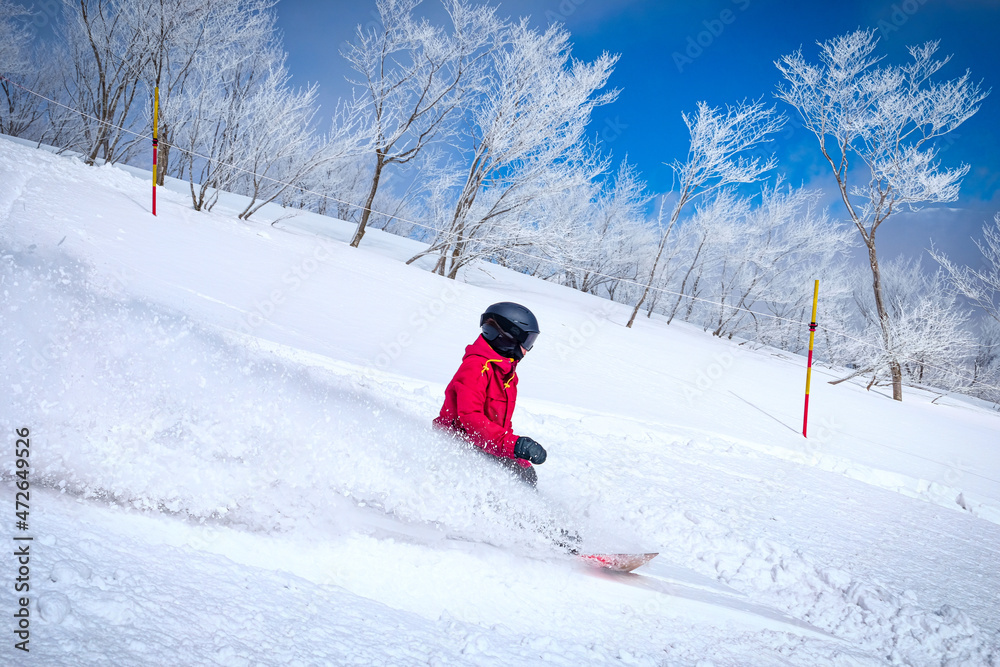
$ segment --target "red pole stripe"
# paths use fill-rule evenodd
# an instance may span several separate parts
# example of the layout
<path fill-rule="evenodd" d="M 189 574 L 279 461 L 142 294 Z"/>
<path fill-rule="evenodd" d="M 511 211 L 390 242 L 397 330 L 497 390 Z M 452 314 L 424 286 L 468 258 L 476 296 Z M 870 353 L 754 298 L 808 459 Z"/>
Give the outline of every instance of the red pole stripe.
<path fill-rule="evenodd" d="M 156 213 L 156 169 L 158 157 L 158 140 L 154 137 L 152 141 L 153 149 L 153 169 L 154 179 L 152 189 L 152 213 L 155 217 Z"/>
<path fill-rule="evenodd" d="M 804 414 L 803 427 L 803 436 L 807 437 L 808 410 L 809 404 L 809 394 L 806 394 L 805 397 Z"/>

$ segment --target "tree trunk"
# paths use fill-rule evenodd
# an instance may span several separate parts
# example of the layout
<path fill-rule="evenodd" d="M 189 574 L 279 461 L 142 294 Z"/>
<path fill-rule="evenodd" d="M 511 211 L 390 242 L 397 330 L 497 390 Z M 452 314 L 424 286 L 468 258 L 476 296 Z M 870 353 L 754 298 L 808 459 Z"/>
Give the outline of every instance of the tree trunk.
<path fill-rule="evenodd" d="M 84 163 L 89 166 L 94 166 L 96 163 L 97 157 L 104 142 L 104 125 L 102 121 L 97 130 L 97 135 L 94 143 L 90 151 L 85 158 Z"/>
<path fill-rule="evenodd" d="M 890 356 L 894 354 L 894 344 L 892 338 L 889 316 L 884 304 L 882 287 L 874 237 L 873 233 L 867 240 L 867 245 L 869 253 L 869 259 L 873 277 L 873 288 L 877 313 L 879 318 L 883 336 L 883 342 L 886 350 Z M 893 400 L 902 401 L 902 373 L 900 364 L 896 359 L 890 358 L 889 365 L 893 389 Z"/>
<path fill-rule="evenodd" d="M 376 163 L 369 194 L 362 212 L 362 216 L 355 234 L 350 244 L 351 247 L 358 247 L 365 233 L 366 226 L 370 217 L 372 205 L 377 192 L 381 172 L 385 164 L 385 155 L 380 151 L 376 151 Z"/>
<path fill-rule="evenodd" d="M 641 296 L 637 302 L 632 312 L 626 327 L 631 328 L 640 309 L 647 297 L 651 288 L 659 262 L 671 228 L 668 228 L 661 241 L 648 279 Z"/>
<path fill-rule="evenodd" d="M 445 271 L 446 263 L 447 258 L 446 249 L 442 249 L 441 253 L 433 269 L 432 268 L 432 273 L 438 274 L 443 276 Z"/>
<path fill-rule="evenodd" d="M 458 232 L 458 237 L 455 241 L 451 255 L 451 260 L 450 269 L 447 274 L 447 277 L 454 280 L 457 279 L 457 272 L 461 265 L 462 257 L 464 250 L 465 237 L 464 234 L 464 221 Z M 441 275 L 445 275 L 444 270 L 444 265 L 442 265 L 442 270 Z"/>
<path fill-rule="evenodd" d="M 684 187 L 680 195 L 679 199 L 672 212 L 669 224 L 661 240 L 649 277 L 642 294 L 635 306 L 626 327 L 631 328 L 638 312 L 647 297 L 654 279 L 664 248 L 674 225 L 678 219 L 681 210 L 689 198 L 690 188 Z M 662 212 L 662 202 L 660 211 Z"/>
<path fill-rule="evenodd" d="M 692 262 L 683 279 L 679 289 L 678 297 L 672 309 L 668 318 L 667 325 L 671 324 L 677 312 L 684 297 L 684 291 L 688 280 L 697 265 L 700 254 L 704 246 L 706 240 L 704 237 L 699 244 Z"/>

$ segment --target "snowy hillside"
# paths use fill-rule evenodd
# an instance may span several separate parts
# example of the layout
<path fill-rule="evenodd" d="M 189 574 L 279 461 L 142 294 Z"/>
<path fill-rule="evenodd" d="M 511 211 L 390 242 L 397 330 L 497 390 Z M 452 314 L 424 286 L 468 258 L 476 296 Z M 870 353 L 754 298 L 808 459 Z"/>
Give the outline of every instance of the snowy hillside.
<path fill-rule="evenodd" d="M 857 384 L 828 385 L 835 371 L 814 370 L 809 440 L 800 437 L 804 359 L 717 339 L 687 325 L 644 319 L 625 329 L 629 308 L 484 264 L 451 281 L 404 263 L 421 245 L 371 230 L 358 250 L 346 246 L 354 226 L 308 213 L 264 209 L 248 223 L 236 220 L 239 198 L 224 199 L 211 215 L 193 211 L 183 183 L 161 189 L 156 218 L 149 213 L 149 175 L 116 167 L 94 168 L 0 137 L 0 422 L 6 441 L 0 461 L 6 547 L 30 544 L 29 654 L 17 649 L 16 559 L 6 558 L 3 607 L 8 618 L 0 665 L 618 664 L 667 665 L 1000 665 L 1000 413 L 964 399 L 911 390 L 902 404 Z M 521 365 L 515 431 L 538 439 L 549 451 L 536 494 L 429 427 L 485 306 L 503 300 L 523 302 L 539 316 L 543 335 Z M 661 555 L 631 578 L 603 576 L 552 547 L 549 535 L 560 527 L 580 533 L 587 551 L 659 551 Z M 27 530 L 16 529 L 16 429 L 30 429 L 30 513 Z"/>

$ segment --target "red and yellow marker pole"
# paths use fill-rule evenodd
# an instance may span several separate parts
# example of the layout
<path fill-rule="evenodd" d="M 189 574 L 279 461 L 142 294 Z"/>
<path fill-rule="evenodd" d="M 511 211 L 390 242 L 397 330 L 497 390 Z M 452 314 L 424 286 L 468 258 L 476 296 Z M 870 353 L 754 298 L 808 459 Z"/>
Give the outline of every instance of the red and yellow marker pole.
<path fill-rule="evenodd" d="M 805 394 L 805 400 L 802 436 L 807 437 L 808 414 L 812 361 L 813 357 L 814 339 L 817 324 L 816 320 L 817 314 L 819 280 L 817 278 L 814 285 L 814 294 L 812 312 L 812 319 L 809 326 L 810 331 Z"/>
<path fill-rule="evenodd" d="M 157 174 L 158 144 L 157 126 L 158 114 L 158 87 L 154 87 L 153 125 L 153 136 L 152 140 L 153 150 L 153 161 L 152 174 L 153 178 L 152 193 L 152 214 L 156 216 L 156 196 Z"/>

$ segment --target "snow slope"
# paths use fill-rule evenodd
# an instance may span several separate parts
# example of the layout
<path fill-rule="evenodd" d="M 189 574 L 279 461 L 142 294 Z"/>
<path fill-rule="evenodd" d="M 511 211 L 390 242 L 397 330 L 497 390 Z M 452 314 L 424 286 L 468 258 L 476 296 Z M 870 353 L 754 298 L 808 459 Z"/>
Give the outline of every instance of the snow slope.
<path fill-rule="evenodd" d="M 161 190 L 156 219 L 148 213 L 148 174 L 115 167 L 92 168 L 0 137 L 0 424 L 10 443 L 0 458 L 4 503 L 14 511 L 14 428 L 31 428 L 31 654 L 16 651 L 9 635 L 0 646 L 3 664 L 717 664 L 998 664 L 1000 658 L 1000 416 L 986 405 L 910 390 L 902 404 L 853 384 L 827 385 L 835 371 L 816 370 L 809 441 L 799 435 L 803 362 L 793 355 L 720 341 L 688 326 L 643 319 L 629 331 L 626 308 L 486 264 L 452 282 L 404 263 L 421 245 L 371 230 L 358 250 L 346 246 L 352 225 L 310 214 L 263 209 L 261 220 L 236 221 L 237 197 L 225 198 L 211 215 L 191 211 L 181 183 Z M 544 335 L 522 365 L 516 430 L 540 440 L 549 451 L 537 494 L 519 486 L 477 454 L 433 433 L 428 424 L 486 305 L 499 300 L 519 300 L 539 315 Z M 663 554 L 630 580 L 599 578 L 550 546 L 559 527 L 578 531 L 592 550 L 656 550 Z M 7 545 L 16 532 L 10 515 L 1 523 Z M 16 606 L 10 583 L 4 608 Z"/>

